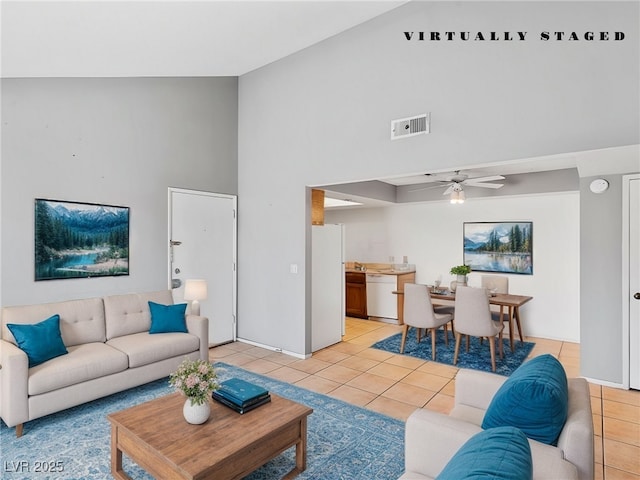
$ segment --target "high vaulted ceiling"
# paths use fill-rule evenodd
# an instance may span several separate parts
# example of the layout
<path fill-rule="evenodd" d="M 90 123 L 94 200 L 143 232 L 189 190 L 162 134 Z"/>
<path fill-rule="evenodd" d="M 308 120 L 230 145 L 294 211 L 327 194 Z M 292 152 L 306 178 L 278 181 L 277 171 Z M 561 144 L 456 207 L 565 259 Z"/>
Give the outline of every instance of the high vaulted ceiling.
<path fill-rule="evenodd" d="M 86 0 L 60 1 L 0 0 L 0 77 L 7 78 L 51 77 L 151 77 L 240 76 L 318 43 L 405 4 L 409 0 L 386 0 L 326 1 L 322 0 L 258 1 L 233 0 L 229 1 L 199 0 L 156 1 Z M 470 177 L 497 174 L 508 176 L 528 172 L 544 171 L 579 167 L 580 176 L 598 175 L 602 169 L 600 157 L 592 152 L 577 152 L 534 159 L 522 159 L 490 165 L 477 165 L 465 171 Z M 443 171 L 417 172 L 413 175 L 378 180 L 399 188 L 434 182 L 435 178 L 424 173 L 439 174 Z M 639 148 L 636 144 L 630 150 L 623 146 L 618 154 L 623 164 L 637 162 Z"/>
<path fill-rule="evenodd" d="M 3 0 L 0 4 L 1 28 L 1 74 L 4 78 L 39 77 L 239 76 L 308 47 L 402 5 L 405 1 L 213 1 L 209 0 L 191 1 L 47 1 Z"/>

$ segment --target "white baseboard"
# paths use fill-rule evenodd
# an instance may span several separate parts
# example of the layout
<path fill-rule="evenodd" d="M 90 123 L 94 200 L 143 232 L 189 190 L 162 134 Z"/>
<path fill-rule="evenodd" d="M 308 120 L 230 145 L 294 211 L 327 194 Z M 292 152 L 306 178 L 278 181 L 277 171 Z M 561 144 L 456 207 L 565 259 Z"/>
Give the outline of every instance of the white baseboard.
<path fill-rule="evenodd" d="M 588 377 L 582 377 L 584 378 L 590 383 L 596 384 L 598 385 L 621 389 L 630 389 L 621 383 L 617 383 L 605 381 L 599 379 L 595 379 Z"/>
<path fill-rule="evenodd" d="M 281 349 L 281 348 L 263 344 L 255 342 L 241 338 L 237 338 L 237 341 L 248 344 L 258 347 L 273 351 L 278 353 L 282 353 L 291 356 L 301 359 L 306 359 L 311 357 L 311 354 L 306 355 Z"/>

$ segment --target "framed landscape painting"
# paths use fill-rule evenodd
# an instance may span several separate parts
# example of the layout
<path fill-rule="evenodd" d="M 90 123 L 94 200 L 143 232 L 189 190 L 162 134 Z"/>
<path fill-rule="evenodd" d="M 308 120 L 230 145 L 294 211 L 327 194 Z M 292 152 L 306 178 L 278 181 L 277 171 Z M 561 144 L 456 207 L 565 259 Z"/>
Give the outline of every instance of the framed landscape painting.
<path fill-rule="evenodd" d="M 470 266 L 473 271 L 533 275 L 533 268 L 532 248 L 533 244 L 532 222 L 465 222 L 463 228 L 464 264 Z"/>
<path fill-rule="evenodd" d="M 42 199 L 35 199 L 35 281 L 45 280 L 129 275 L 129 208 L 117 206 Z"/>

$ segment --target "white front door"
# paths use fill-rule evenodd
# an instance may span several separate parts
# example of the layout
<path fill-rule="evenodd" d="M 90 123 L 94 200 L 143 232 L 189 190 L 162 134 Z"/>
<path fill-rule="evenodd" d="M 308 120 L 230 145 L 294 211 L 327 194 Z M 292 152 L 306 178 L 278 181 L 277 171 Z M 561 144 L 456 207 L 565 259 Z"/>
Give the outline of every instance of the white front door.
<path fill-rule="evenodd" d="M 628 209 L 625 209 L 625 218 L 622 222 L 628 222 L 628 231 L 623 232 L 623 236 L 628 243 L 625 247 L 628 255 L 628 277 L 624 280 L 623 290 L 625 294 L 623 300 L 623 311 L 629 315 L 624 321 L 628 321 L 629 329 L 629 386 L 633 389 L 640 389 L 640 175 L 623 177 L 626 187 L 623 202 L 628 202 Z"/>
<path fill-rule="evenodd" d="M 200 314 L 209 319 L 209 346 L 235 341 L 236 334 L 236 196 L 169 188 L 169 285 L 173 290 L 174 299 L 176 303 L 184 302 L 184 286 L 187 279 L 204 279 L 207 283 L 208 297 L 200 302 Z"/>

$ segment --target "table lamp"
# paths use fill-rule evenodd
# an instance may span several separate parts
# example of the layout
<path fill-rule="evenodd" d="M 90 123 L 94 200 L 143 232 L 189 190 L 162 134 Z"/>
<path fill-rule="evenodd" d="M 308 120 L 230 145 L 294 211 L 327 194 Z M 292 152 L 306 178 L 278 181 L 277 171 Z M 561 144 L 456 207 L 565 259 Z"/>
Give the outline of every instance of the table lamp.
<path fill-rule="evenodd" d="M 200 307 L 199 300 L 203 300 L 207 298 L 207 284 L 205 280 L 200 280 L 188 279 L 185 283 L 184 299 L 192 301 L 191 306 L 191 314 L 196 315 L 200 315 Z"/>

